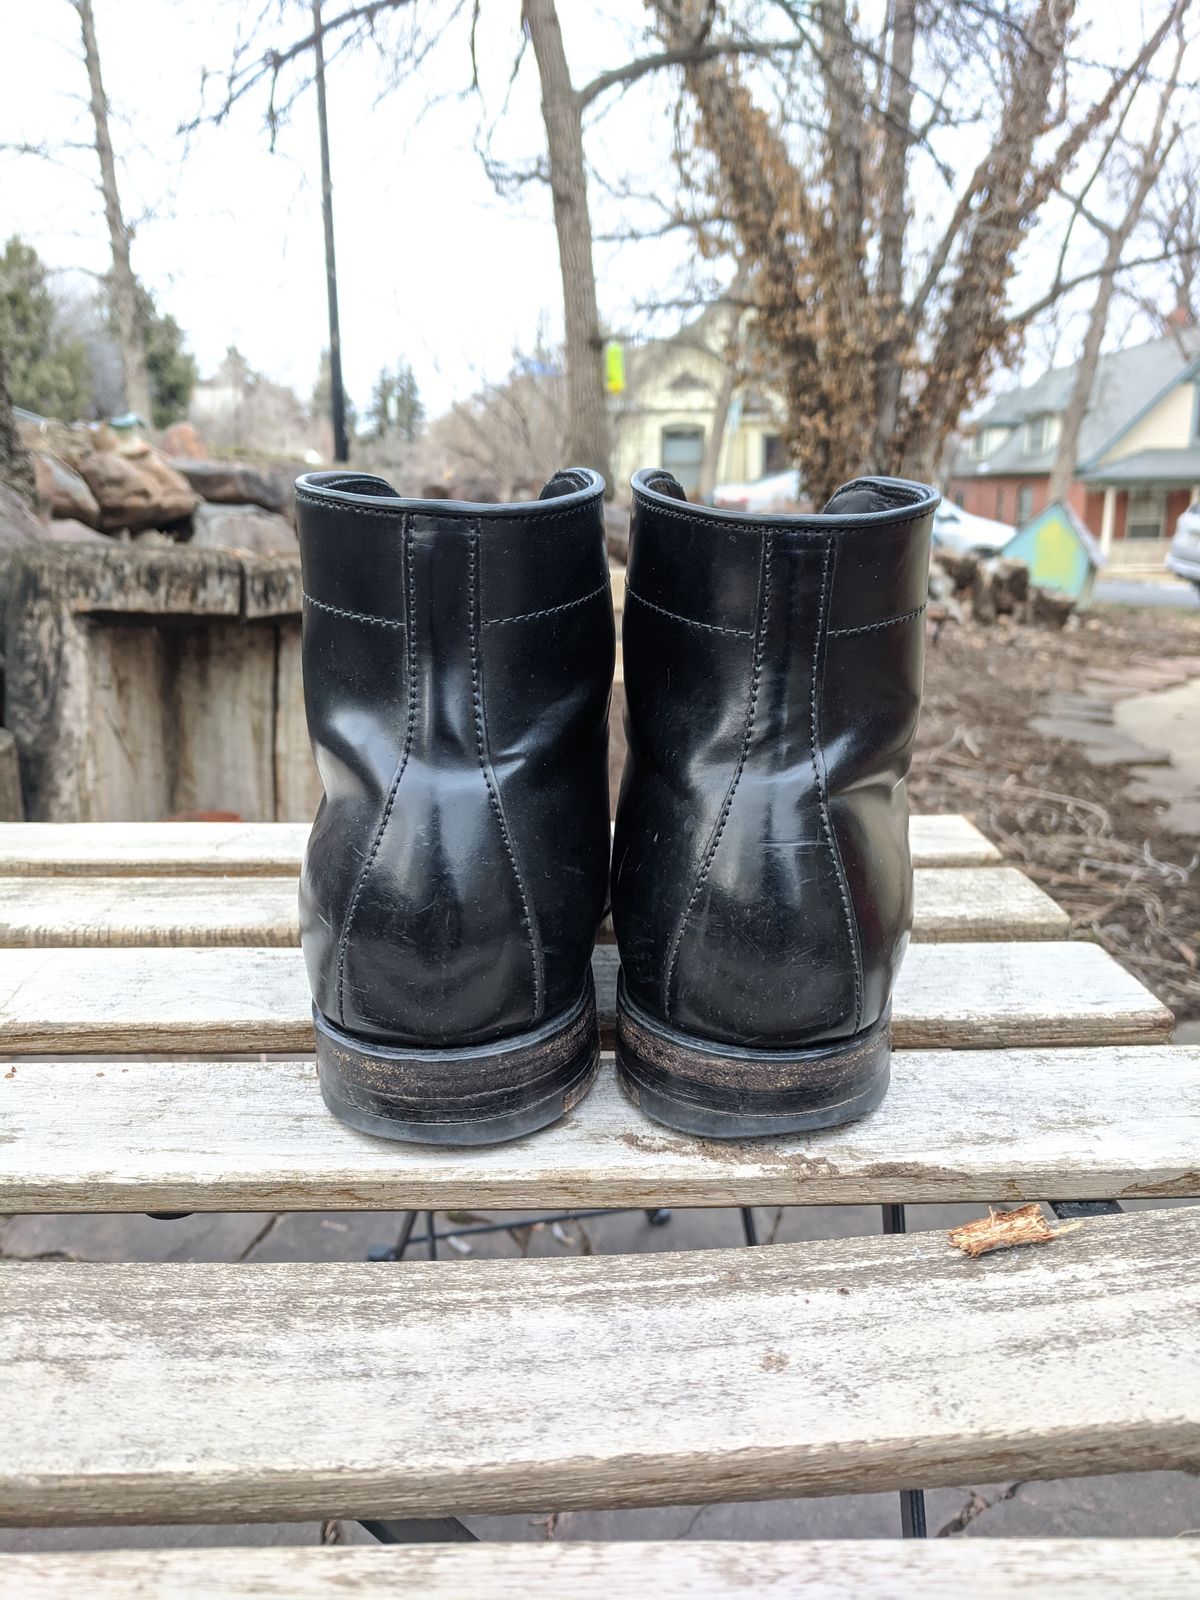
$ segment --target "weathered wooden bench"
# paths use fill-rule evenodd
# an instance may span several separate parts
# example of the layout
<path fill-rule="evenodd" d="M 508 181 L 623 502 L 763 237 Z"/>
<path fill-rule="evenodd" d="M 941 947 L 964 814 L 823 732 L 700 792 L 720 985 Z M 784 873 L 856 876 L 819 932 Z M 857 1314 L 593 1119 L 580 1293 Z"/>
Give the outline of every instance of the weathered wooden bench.
<path fill-rule="evenodd" d="M 1176 1208 L 1091 1218 L 1050 1244 L 967 1260 L 939 1233 L 616 1258 L 294 1265 L 3 1263 L 0 1336 L 7 1400 L 0 1438 L 0 1523 L 23 1526 L 322 1518 L 434 1519 L 472 1513 L 769 1498 L 1200 1465 L 1200 1211 Z M 894 1085 L 885 1104 L 862 1123 L 803 1138 L 717 1147 L 646 1122 L 618 1093 L 610 1069 L 569 1119 L 531 1140 L 479 1152 L 397 1147 L 351 1132 L 323 1111 L 310 1055 L 309 1000 L 290 907 L 305 831 L 285 825 L 0 825 L 0 1063 L 0 1212 L 715 1206 L 1187 1197 L 1200 1193 L 1200 1050 L 1170 1047 L 1168 1012 L 1098 947 L 1066 940 L 1064 915 L 960 818 L 916 818 L 911 829 L 919 882 L 916 937 L 896 996 Z M 265 1594 L 586 1595 L 1063 1595 L 1184 1594 L 1200 1586 L 1200 1545 L 1182 1543 L 985 1540 L 855 1544 L 415 1547 L 333 1551 L 132 1552 L 0 1557 L 0 1596 Z M 615 951 L 599 949 L 601 1008 L 610 1011 Z"/>

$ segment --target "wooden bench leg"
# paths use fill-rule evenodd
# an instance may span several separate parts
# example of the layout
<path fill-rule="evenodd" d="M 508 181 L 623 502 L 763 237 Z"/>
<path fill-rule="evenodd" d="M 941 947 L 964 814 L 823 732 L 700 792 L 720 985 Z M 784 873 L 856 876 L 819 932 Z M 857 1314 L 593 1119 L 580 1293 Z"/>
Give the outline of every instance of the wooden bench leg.
<path fill-rule="evenodd" d="M 424 1519 L 360 1520 L 360 1525 L 378 1541 L 385 1544 L 407 1544 L 454 1542 L 478 1542 L 477 1537 L 455 1517 Z"/>
<path fill-rule="evenodd" d="M 923 1491 L 918 1489 L 900 1490 L 900 1503 L 902 1536 L 906 1539 L 927 1537 L 926 1510 Z M 883 1219 L 883 1230 L 885 1234 L 904 1234 L 906 1230 L 906 1213 L 904 1204 L 886 1204 L 881 1207 Z"/>

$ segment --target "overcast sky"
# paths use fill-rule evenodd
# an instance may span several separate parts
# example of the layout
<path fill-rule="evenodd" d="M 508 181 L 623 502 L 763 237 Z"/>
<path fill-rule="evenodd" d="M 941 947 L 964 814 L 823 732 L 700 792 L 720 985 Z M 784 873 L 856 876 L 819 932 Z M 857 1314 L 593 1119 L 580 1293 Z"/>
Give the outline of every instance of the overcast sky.
<path fill-rule="evenodd" d="M 510 200 L 497 197 L 476 150 L 480 104 L 457 96 L 470 74 L 462 29 L 428 58 L 417 79 L 381 96 L 380 61 L 370 52 L 344 56 L 330 65 L 328 87 L 344 363 L 349 391 L 362 408 L 380 366 L 408 357 L 432 412 L 506 369 L 514 345 L 531 346 L 541 325 L 554 340 L 561 332 L 561 295 L 549 192 L 535 182 Z M 259 8 L 233 0 L 93 0 L 128 215 L 142 218 L 134 247 L 134 268 L 184 327 L 204 373 L 235 343 L 255 368 L 308 394 L 327 338 L 315 96 L 306 92 L 271 152 L 264 122 L 266 90 L 252 94 L 221 128 L 203 127 L 184 142 L 175 132 L 201 105 L 201 72 L 228 64 L 237 19 Z M 64 0 L 1 0 L 0 142 L 65 143 L 90 137 L 80 98 L 86 91 L 74 9 Z M 26 236 L 52 267 L 106 270 L 109 249 L 94 184 L 94 153 L 62 151 L 55 165 L 28 158 L 3 158 L 3 230 Z M 654 299 L 658 279 L 670 293 L 679 248 L 655 245 L 597 248 L 604 316 L 626 326 L 638 300 Z M 637 26 L 619 26 L 602 7 L 569 2 L 560 8 L 577 82 L 627 57 L 641 21 L 640 6 L 623 6 Z M 670 133 L 665 109 L 647 86 L 626 98 L 620 118 L 605 119 L 600 137 L 622 136 L 622 166 L 650 169 L 660 164 Z M 498 113 L 519 37 L 519 0 L 490 0 L 479 45 L 489 103 Z M 536 157 L 544 137 L 531 55 L 514 87 L 500 137 L 504 153 L 514 159 Z M 307 32 L 299 6 L 296 28 L 265 34 L 273 42 Z M 647 119 L 661 121 L 662 139 L 647 142 Z"/>
<path fill-rule="evenodd" d="M 561 337 L 561 293 L 548 189 L 534 182 L 508 200 L 497 197 L 476 150 L 482 115 L 477 99 L 459 97 L 469 72 L 461 26 L 407 82 L 384 94 L 379 59 L 369 51 L 342 57 L 329 67 L 329 102 L 345 372 L 352 398 L 363 408 L 380 366 L 410 359 L 431 413 L 507 370 L 513 346 L 529 347 L 542 327 L 553 341 Z M 239 21 L 261 9 L 261 0 L 93 0 L 128 216 L 141 218 L 134 249 L 134 268 L 181 324 L 205 374 L 213 371 L 230 342 L 258 369 L 308 395 L 327 336 L 314 94 L 302 96 L 271 153 L 264 123 L 265 89 L 252 93 L 221 128 L 204 126 L 184 141 L 176 131 L 201 108 L 201 72 L 227 66 Z M 90 137 L 75 10 L 66 0 L 0 0 L 0 142 L 48 143 L 58 159 L 0 157 L 4 230 L 29 238 L 52 268 L 103 271 L 109 258 L 91 150 L 61 147 Z M 647 78 L 592 123 L 588 149 L 603 176 L 670 191 L 671 99 L 660 79 Z M 596 253 L 602 316 L 614 329 L 645 331 L 637 306 L 679 294 L 685 246 L 674 239 L 635 246 L 599 243 Z M 562 0 L 559 7 L 576 84 L 645 47 L 642 0 Z M 486 114 L 498 119 L 519 37 L 520 0 L 486 0 L 479 44 Z M 544 148 L 537 80 L 530 51 L 498 123 L 498 146 L 508 159 L 529 161 Z M 593 183 L 593 211 L 598 233 L 617 230 L 628 208 Z M 307 7 L 295 5 L 293 26 L 266 31 L 264 41 L 282 43 L 304 32 Z M 1119 24 L 1100 5 L 1096 50 Z"/>

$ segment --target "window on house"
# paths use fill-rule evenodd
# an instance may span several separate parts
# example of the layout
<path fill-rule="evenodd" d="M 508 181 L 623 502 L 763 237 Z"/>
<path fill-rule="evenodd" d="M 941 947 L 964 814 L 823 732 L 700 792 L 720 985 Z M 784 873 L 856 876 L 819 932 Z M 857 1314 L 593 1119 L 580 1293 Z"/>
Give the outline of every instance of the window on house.
<path fill-rule="evenodd" d="M 1136 490 L 1129 493 L 1127 502 L 1126 537 L 1137 538 L 1158 539 L 1162 537 L 1165 507 L 1165 497 L 1161 491 L 1149 490 Z"/>
<path fill-rule="evenodd" d="M 965 504 L 964 490 L 960 489 L 954 490 L 953 501 L 958 507 L 963 508 Z"/>
<path fill-rule="evenodd" d="M 1016 522 L 1019 527 L 1029 520 L 1033 510 L 1033 485 L 1026 484 L 1020 486 L 1017 493 Z"/>
<path fill-rule="evenodd" d="M 971 438 L 970 453 L 973 458 L 982 459 L 990 456 L 1006 442 L 1012 430 L 1003 424 L 994 426 L 977 428 Z"/>
<path fill-rule="evenodd" d="M 1039 454 L 1049 449 L 1057 439 L 1059 430 L 1058 417 L 1048 413 L 1031 418 L 1025 423 L 1024 430 L 1023 446 L 1025 454 Z"/>
<path fill-rule="evenodd" d="M 1003 487 L 998 487 L 996 491 L 995 516 L 997 520 L 1004 521 L 1005 499 L 1005 492 Z"/>
<path fill-rule="evenodd" d="M 789 465 L 784 442 L 781 436 L 774 434 L 765 434 L 763 440 L 762 475 L 765 476 L 786 471 Z"/>
<path fill-rule="evenodd" d="M 685 491 L 692 493 L 698 489 L 704 449 L 704 430 L 698 427 L 667 427 L 662 430 L 661 453 L 661 464 L 666 470 L 670 471 Z"/>

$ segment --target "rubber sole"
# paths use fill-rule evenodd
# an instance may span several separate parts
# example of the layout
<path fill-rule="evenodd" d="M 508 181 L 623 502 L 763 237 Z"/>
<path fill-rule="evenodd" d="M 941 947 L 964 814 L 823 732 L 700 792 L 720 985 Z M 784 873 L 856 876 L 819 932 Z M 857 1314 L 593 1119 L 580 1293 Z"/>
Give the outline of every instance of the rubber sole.
<path fill-rule="evenodd" d="M 686 1035 L 642 1011 L 627 997 L 623 977 L 618 982 L 616 1048 L 618 1079 L 629 1098 L 654 1120 L 681 1131 L 715 1139 L 736 1139 L 812 1131 L 855 1120 L 876 1107 L 886 1095 L 890 1076 L 890 1011 L 875 1025 L 850 1038 L 795 1051 L 769 1051 L 739 1048 Z"/>
<path fill-rule="evenodd" d="M 595 1076 L 601 1050 L 591 974 L 583 993 L 571 1010 L 527 1033 L 480 1046 L 423 1050 L 405 1046 L 391 1047 L 358 1039 L 338 1029 L 314 1007 L 317 1064 L 322 1097 L 335 1116 L 359 1131 L 404 1142 L 474 1146 L 508 1142 L 557 1121 L 585 1095 Z"/>

